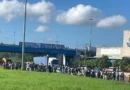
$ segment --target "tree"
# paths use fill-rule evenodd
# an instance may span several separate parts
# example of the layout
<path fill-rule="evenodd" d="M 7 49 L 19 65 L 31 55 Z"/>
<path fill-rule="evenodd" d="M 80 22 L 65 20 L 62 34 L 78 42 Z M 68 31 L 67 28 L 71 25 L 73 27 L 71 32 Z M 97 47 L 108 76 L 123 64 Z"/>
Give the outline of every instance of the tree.
<path fill-rule="evenodd" d="M 114 60 L 112 64 L 113 67 L 118 67 L 120 64 L 120 60 Z"/>
<path fill-rule="evenodd" d="M 108 56 L 102 56 L 104 57 L 92 60 L 78 60 L 73 62 L 73 65 L 76 66 L 83 65 L 87 65 L 89 67 L 93 68 L 97 67 L 102 68 L 111 66 L 110 62 L 108 60 Z"/>
<path fill-rule="evenodd" d="M 123 57 L 121 61 L 120 59 L 120 67 L 122 71 L 123 69 L 123 71 L 127 69 L 127 67 L 130 63 L 130 59 L 127 57 Z"/>
<path fill-rule="evenodd" d="M 102 56 L 99 61 L 98 63 L 98 67 L 102 68 L 107 67 L 108 67 L 110 66 L 110 62 L 108 60 L 108 56 Z"/>
<path fill-rule="evenodd" d="M 76 60 L 72 62 L 73 67 L 74 66 L 78 66 L 79 62 L 79 60 Z"/>
<path fill-rule="evenodd" d="M 0 58 L 4 57 L 8 58 L 9 56 L 10 55 L 6 52 L 0 52 Z"/>
<path fill-rule="evenodd" d="M 21 58 L 17 57 L 18 56 L 14 56 L 9 58 L 14 62 L 21 62 Z"/>
<path fill-rule="evenodd" d="M 73 65 L 73 59 L 70 59 L 70 65 Z"/>

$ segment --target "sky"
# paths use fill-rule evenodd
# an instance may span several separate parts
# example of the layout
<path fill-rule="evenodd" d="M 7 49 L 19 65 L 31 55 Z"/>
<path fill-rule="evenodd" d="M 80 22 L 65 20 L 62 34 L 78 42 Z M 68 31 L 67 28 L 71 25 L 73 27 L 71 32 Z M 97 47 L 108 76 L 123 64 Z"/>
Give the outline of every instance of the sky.
<path fill-rule="evenodd" d="M 92 37 L 91 41 L 92 46 L 97 46 L 95 47 L 102 46 L 122 46 L 123 38 L 123 31 L 125 30 L 129 30 L 130 28 L 130 19 L 129 6 L 130 0 L 77 0 L 27 0 L 27 15 L 26 30 L 26 34 L 25 41 L 28 42 L 44 43 L 57 44 L 62 44 L 66 46 L 66 47 L 75 48 L 85 48 L 86 44 L 90 45 L 90 38 L 91 36 Z M 1 39 L 0 37 L 0 42 L 8 44 L 13 44 L 13 43 L 17 44 L 22 41 L 23 37 L 24 12 L 24 0 L 0 0 L 0 33 Z M 90 34 L 91 30 L 92 30 L 92 36 Z M 92 25 L 92 29 L 91 28 Z"/>

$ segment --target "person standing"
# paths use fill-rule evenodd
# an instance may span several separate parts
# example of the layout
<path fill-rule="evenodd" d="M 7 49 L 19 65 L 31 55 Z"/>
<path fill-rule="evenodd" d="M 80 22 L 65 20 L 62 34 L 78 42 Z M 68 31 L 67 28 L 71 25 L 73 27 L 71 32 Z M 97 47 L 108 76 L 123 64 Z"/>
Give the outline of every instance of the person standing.
<path fill-rule="evenodd" d="M 29 63 L 27 61 L 26 66 L 26 71 L 29 71 Z M 17 65 L 16 66 L 17 68 Z"/>
<path fill-rule="evenodd" d="M 62 73 L 65 73 L 65 66 L 63 64 L 62 69 Z"/>
<path fill-rule="evenodd" d="M 49 73 L 51 73 L 51 67 L 50 62 L 48 67 Z"/>
<path fill-rule="evenodd" d="M 124 81 L 125 76 L 123 72 L 122 75 L 122 81 Z"/>
<path fill-rule="evenodd" d="M 116 78 L 116 72 L 113 72 L 113 77 L 112 75 L 114 81 Z"/>

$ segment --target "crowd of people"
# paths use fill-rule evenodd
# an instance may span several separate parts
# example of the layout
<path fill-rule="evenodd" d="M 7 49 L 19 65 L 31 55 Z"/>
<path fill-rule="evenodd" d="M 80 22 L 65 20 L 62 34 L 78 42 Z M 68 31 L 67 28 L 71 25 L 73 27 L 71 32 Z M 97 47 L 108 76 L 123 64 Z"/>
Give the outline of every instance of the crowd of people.
<path fill-rule="evenodd" d="M 108 71 L 104 70 L 106 69 L 101 70 L 97 69 L 92 69 L 85 67 L 80 67 L 82 66 L 77 67 L 73 67 L 65 66 L 63 65 L 58 67 L 54 66 L 51 66 L 50 64 L 47 66 L 41 63 L 40 65 L 38 64 L 32 63 L 26 62 L 28 63 L 24 63 L 24 65 L 23 70 L 30 71 L 44 72 L 48 72 L 52 73 L 51 72 L 57 73 L 61 72 L 59 73 L 74 75 L 88 77 L 97 78 L 111 80 L 116 80 L 125 81 L 125 76 L 123 72 L 121 73 L 114 71 L 110 71 L 112 72 Z M 3 66 L 4 69 L 17 69 L 15 70 L 21 69 L 21 63 L 4 63 Z M 128 80 L 130 83 L 130 76 L 129 74 Z"/>

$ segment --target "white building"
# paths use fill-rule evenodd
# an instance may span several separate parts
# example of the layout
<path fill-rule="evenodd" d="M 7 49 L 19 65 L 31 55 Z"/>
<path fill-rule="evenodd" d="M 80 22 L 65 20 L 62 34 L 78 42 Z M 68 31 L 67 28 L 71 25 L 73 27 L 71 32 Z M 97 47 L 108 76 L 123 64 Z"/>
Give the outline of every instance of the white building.
<path fill-rule="evenodd" d="M 110 58 L 108 59 L 122 59 L 122 57 L 127 56 L 125 57 L 130 57 L 130 30 L 125 30 L 124 32 L 123 43 L 123 47 L 100 47 L 96 48 L 96 57 L 103 57 L 101 56 L 106 55 Z"/>

